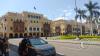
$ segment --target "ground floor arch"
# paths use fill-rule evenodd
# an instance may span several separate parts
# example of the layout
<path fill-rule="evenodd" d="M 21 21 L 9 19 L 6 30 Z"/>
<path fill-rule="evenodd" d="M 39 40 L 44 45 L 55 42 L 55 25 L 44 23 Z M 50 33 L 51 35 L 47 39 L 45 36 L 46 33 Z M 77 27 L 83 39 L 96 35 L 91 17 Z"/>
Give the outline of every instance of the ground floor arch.
<path fill-rule="evenodd" d="M 27 33 L 24 33 L 24 37 L 27 37 Z"/>
<path fill-rule="evenodd" d="M 15 32 L 14 37 L 17 38 L 19 37 L 17 32 L 16 34 Z"/>
<path fill-rule="evenodd" d="M 21 32 L 19 35 L 20 38 L 23 38 L 23 34 Z"/>
<path fill-rule="evenodd" d="M 13 38 L 14 37 L 12 33 L 10 33 L 9 36 L 9 38 Z"/>

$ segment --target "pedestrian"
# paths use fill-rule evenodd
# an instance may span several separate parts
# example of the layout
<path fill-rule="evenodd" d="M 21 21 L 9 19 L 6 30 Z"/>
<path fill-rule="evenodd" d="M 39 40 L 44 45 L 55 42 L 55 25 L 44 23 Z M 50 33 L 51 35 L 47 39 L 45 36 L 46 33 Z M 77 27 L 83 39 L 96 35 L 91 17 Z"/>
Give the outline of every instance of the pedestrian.
<path fill-rule="evenodd" d="M 0 56 L 2 56 L 3 45 L 3 41 L 0 35 Z"/>
<path fill-rule="evenodd" d="M 18 51 L 20 56 L 28 56 L 27 53 L 27 47 L 26 46 L 27 40 L 26 36 L 22 41 L 22 43 L 20 43 L 20 45 L 19 50 L 22 50 L 20 51 Z"/>
<path fill-rule="evenodd" d="M 9 56 L 9 50 L 10 52 L 9 45 L 8 38 L 6 37 L 4 37 L 3 42 L 3 51 L 2 51 L 4 56 Z"/>

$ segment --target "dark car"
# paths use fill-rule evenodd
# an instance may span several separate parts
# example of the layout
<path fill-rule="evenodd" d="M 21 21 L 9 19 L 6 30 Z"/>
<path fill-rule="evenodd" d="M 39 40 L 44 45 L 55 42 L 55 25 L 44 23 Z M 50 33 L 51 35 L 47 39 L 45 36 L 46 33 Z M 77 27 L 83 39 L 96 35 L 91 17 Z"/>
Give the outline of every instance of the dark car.
<path fill-rule="evenodd" d="M 56 56 L 56 51 L 54 47 L 52 45 L 48 44 L 48 42 L 40 38 L 25 38 L 27 39 L 23 39 L 19 45 L 19 47 L 18 51 L 20 56 Z"/>

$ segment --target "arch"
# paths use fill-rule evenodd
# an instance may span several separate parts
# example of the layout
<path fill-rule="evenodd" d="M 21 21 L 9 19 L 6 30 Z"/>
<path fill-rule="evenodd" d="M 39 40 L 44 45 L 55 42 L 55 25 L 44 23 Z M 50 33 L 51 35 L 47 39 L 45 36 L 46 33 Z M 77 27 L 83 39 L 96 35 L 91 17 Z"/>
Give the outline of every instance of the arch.
<path fill-rule="evenodd" d="M 56 35 L 59 35 L 61 32 L 61 27 L 60 26 L 56 26 L 55 29 Z"/>
<path fill-rule="evenodd" d="M 19 35 L 20 38 L 23 38 L 23 34 L 21 32 Z"/>
<path fill-rule="evenodd" d="M 36 36 L 36 33 L 33 33 L 33 36 Z"/>
<path fill-rule="evenodd" d="M 18 34 L 16 32 L 14 35 L 15 38 L 18 38 Z"/>
<path fill-rule="evenodd" d="M 28 35 L 32 37 L 32 33 L 28 33 L 30 34 Z"/>
<path fill-rule="evenodd" d="M 43 37 L 43 33 L 41 33 L 41 37 Z"/>
<path fill-rule="evenodd" d="M 37 36 L 39 36 L 39 33 L 37 33 Z"/>
<path fill-rule="evenodd" d="M 24 37 L 27 37 L 27 33 L 24 33 Z"/>
<path fill-rule="evenodd" d="M 9 38 L 13 38 L 13 34 L 11 32 L 9 35 Z"/>
<path fill-rule="evenodd" d="M 72 33 L 72 25 L 68 24 L 67 26 L 67 30 L 66 28 L 68 34 Z"/>

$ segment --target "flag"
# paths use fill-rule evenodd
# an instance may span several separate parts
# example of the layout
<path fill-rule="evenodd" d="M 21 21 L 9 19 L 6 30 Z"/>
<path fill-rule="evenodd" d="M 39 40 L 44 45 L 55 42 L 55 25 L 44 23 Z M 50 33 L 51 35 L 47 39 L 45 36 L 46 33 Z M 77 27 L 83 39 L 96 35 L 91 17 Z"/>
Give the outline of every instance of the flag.
<path fill-rule="evenodd" d="M 36 7 L 34 5 L 34 10 L 36 10 Z"/>

